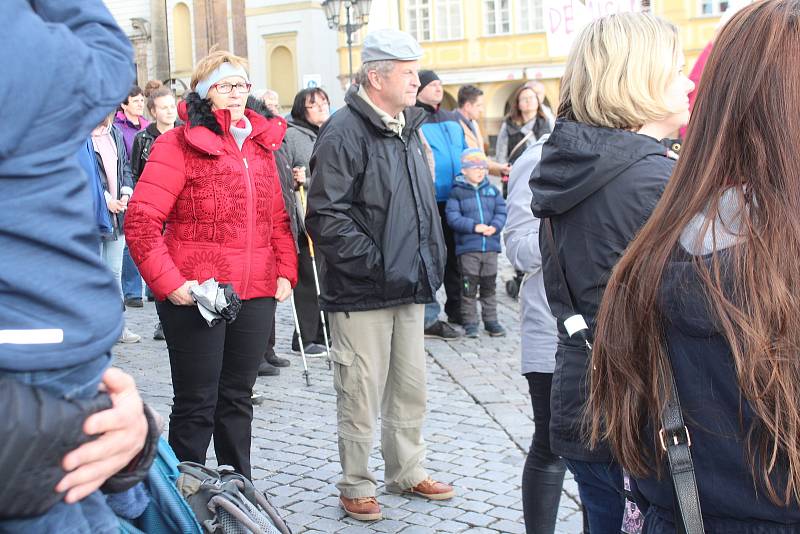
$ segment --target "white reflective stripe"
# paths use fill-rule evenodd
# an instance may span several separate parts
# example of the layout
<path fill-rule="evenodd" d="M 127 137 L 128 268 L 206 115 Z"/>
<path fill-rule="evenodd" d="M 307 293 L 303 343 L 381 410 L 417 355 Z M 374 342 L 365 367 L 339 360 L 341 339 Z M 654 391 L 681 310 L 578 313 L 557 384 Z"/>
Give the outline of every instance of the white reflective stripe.
<path fill-rule="evenodd" d="M 25 330 L 0 330 L 0 344 L 16 344 L 23 345 L 46 344 L 58 344 L 63 342 L 64 334 L 62 329 L 29 329 Z"/>
<path fill-rule="evenodd" d="M 568 335 L 571 337 L 576 333 L 582 330 L 588 330 L 588 326 L 584 319 L 582 315 L 576 314 L 564 320 L 564 326 L 567 331 Z"/>

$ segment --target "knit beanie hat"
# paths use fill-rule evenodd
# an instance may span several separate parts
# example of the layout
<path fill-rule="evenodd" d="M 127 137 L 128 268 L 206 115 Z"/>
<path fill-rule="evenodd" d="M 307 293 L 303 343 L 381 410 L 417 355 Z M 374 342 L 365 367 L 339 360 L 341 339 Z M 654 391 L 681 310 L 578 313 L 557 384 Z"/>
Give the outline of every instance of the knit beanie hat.
<path fill-rule="evenodd" d="M 422 91 L 428 84 L 436 80 L 441 80 L 438 76 L 434 71 L 430 70 L 420 70 L 418 74 L 420 81 L 420 85 L 418 89 L 418 93 Z"/>
<path fill-rule="evenodd" d="M 486 156 L 479 148 L 466 148 L 461 155 L 461 169 L 482 168 L 488 169 L 488 161 Z"/>

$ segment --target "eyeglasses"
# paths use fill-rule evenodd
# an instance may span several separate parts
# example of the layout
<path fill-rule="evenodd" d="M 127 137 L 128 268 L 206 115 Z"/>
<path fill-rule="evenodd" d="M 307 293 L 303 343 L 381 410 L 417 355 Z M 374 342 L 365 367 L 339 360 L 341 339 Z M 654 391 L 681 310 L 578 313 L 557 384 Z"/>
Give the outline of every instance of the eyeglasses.
<path fill-rule="evenodd" d="M 310 109 L 308 110 L 315 109 L 321 111 L 329 108 L 329 103 L 327 102 L 323 102 L 319 103 L 315 103 L 309 106 L 305 106 L 305 109 Z"/>
<path fill-rule="evenodd" d="M 240 83 L 242 82 L 236 84 L 226 83 L 215 84 L 210 87 L 216 88 L 217 92 L 221 94 L 226 94 L 230 93 L 235 88 L 238 93 L 249 93 L 252 86 L 252 83 Z"/>

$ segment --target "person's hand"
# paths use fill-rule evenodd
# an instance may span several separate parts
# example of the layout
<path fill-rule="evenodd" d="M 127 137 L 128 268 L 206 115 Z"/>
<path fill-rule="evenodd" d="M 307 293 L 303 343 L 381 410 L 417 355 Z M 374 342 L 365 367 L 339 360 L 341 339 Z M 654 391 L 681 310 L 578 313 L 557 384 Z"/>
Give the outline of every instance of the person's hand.
<path fill-rule="evenodd" d="M 485 230 L 482 232 L 484 236 L 488 237 L 495 234 L 497 230 L 495 227 L 491 226 L 486 226 Z"/>
<path fill-rule="evenodd" d="M 120 202 L 124 207 L 126 210 L 130 197 L 129 195 L 124 195 L 120 197 Z"/>
<path fill-rule="evenodd" d="M 294 167 L 292 170 L 292 175 L 295 183 L 295 187 L 299 187 L 300 185 L 304 185 L 306 181 L 305 167 Z"/>
<path fill-rule="evenodd" d="M 501 166 L 500 171 L 502 175 L 508 176 L 510 173 L 512 168 L 510 164 L 506 163 Z"/>
<path fill-rule="evenodd" d="M 196 303 L 189 290 L 193 286 L 199 285 L 197 280 L 188 280 L 180 287 L 170 293 L 167 297 L 173 304 L 181 306 L 194 306 Z"/>
<path fill-rule="evenodd" d="M 108 209 L 111 213 L 117 214 L 126 210 L 126 205 L 122 203 L 122 201 L 114 199 L 111 199 L 106 201 Z"/>
<path fill-rule="evenodd" d="M 275 295 L 275 299 L 279 302 L 285 301 L 290 295 L 292 290 L 291 285 L 288 279 L 281 277 L 277 277 L 277 290 Z"/>
<path fill-rule="evenodd" d="M 93 414 L 84 421 L 83 430 L 87 435 L 95 435 L 99 437 L 70 452 L 63 458 L 62 467 L 67 473 L 55 488 L 55 492 L 67 492 L 64 501 L 70 505 L 84 498 L 96 490 L 109 478 L 126 467 L 143 449 L 148 431 L 148 425 L 144 413 L 143 403 L 137 391 L 133 378 L 117 368 L 110 368 L 104 373 L 101 386 L 109 395 L 113 404 L 112 408 Z"/>
<path fill-rule="evenodd" d="M 480 223 L 482 224 L 477 224 L 474 228 L 474 232 L 480 234 L 484 234 L 486 230 L 488 227 L 487 225 Z"/>

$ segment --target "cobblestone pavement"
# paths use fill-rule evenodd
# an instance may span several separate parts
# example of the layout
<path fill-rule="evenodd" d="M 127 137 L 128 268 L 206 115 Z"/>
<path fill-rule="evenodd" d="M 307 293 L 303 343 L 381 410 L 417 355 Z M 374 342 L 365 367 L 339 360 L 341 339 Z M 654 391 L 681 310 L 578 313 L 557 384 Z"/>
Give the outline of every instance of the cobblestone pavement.
<path fill-rule="evenodd" d="M 311 387 L 305 386 L 301 357 L 290 350 L 292 319 L 288 302 L 277 306 L 277 352 L 293 362 L 279 377 L 259 377 L 255 390 L 264 396 L 263 404 L 255 407 L 252 456 L 255 486 L 267 491 L 275 505 L 281 509 L 294 532 L 355 534 L 372 532 L 414 534 L 441 532 L 524 533 L 521 507 L 520 486 L 522 467 L 533 430 L 532 413 L 525 379 L 519 373 L 519 337 L 518 304 L 505 293 L 505 283 L 514 273 L 501 255 L 501 272 L 498 278 L 499 319 L 509 332 L 506 338 L 489 338 L 484 332 L 479 339 L 463 339 L 452 342 L 425 340 L 428 353 L 428 412 L 424 433 L 428 448 L 426 467 L 436 479 L 456 485 L 457 495 L 453 500 L 437 504 L 420 498 L 390 494 L 379 484 L 378 495 L 385 519 L 370 524 L 348 519 L 340 508 L 335 483 L 340 474 L 336 438 L 335 393 L 332 386 L 332 373 L 321 358 L 309 360 Z M 116 346 L 117 364 L 135 377 L 145 400 L 167 418 L 170 408 L 172 391 L 166 345 L 150 338 L 157 319 L 153 303 L 146 303 L 144 308 L 127 310 L 128 326 L 143 337 L 141 344 Z M 581 533 L 581 517 L 574 480 L 568 478 L 562 495 L 557 532 L 565 534 Z M 370 464 L 381 484 L 383 464 L 377 440 Z M 209 460 L 213 465 L 213 451 L 209 450 Z"/>

